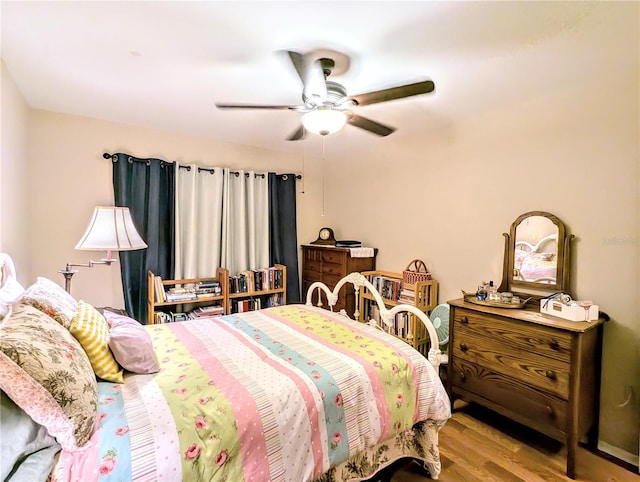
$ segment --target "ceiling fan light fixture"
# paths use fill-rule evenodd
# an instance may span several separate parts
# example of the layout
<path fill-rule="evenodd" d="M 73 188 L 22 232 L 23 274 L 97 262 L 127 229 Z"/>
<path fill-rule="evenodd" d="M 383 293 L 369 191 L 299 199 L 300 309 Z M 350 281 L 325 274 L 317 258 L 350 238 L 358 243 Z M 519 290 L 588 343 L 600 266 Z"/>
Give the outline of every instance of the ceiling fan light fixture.
<path fill-rule="evenodd" d="M 335 133 L 336 132 L 343 128 L 347 121 L 347 116 L 344 112 L 328 107 L 318 108 L 306 113 L 302 117 L 302 122 L 306 130 L 310 132 L 324 136 Z"/>

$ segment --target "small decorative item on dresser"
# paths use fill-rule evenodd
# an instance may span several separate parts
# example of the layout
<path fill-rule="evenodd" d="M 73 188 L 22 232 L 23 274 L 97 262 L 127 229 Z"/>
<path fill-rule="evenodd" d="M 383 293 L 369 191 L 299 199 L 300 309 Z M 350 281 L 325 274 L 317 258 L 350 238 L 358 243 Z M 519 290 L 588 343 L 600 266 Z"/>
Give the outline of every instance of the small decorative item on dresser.
<path fill-rule="evenodd" d="M 410 262 L 403 272 L 403 282 L 410 284 L 414 284 L 421 281 L 426 281 L 431 279 L 431 274 L 429 273 L 425 263 L 419 259 L 415 259 Z"/>
<path fill-rule="evenodd" d="M 336 240 L 333 229 L 328 227 L 324 227 L 319 230 L 318 238 L 310 243 L 316 245 L 330 245 L 335 246 Z"/>

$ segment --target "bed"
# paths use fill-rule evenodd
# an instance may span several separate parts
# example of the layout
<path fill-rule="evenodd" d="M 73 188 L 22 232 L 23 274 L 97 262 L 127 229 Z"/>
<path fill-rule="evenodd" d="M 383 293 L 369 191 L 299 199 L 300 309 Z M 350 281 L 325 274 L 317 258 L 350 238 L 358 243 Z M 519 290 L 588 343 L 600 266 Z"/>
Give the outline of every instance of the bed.
<path fill-rule="evenodd" d="M 306 304 L 287 305 L 253 312 L 144 327 L 121 313 L 97 310 L 81 300 L 75 300 L 52 281 L 42 278 L 19 294 L 1 299 L 6 310 L 0 326 L 0 387 L 2 391 L 2 480 L 17 474 L 13 480 L 92 481 L 150 480 L 273 481 L 361 481 L 400 458 L 412 457 L 421 462 L 427 474 L 436 480 L 440 471 L 438 432 L 451 415 L 449 399 L 438 376 L 439 353 L 436 333 L 425 314 L 410 305 L 398 306 L 388 312 L 379 298 L 383 320 L 390 320 L 399 311 L 410 310 L 424 322 L 432 338 L 428 359 L 396 337 L 332 311 L 344 282 L 376 292 L 360 274 L 352 273 L 337 284 L 333 292 L 319 282 L 310 287 Z M 88 343 L 79 319 L 104 331 L 108 354 Z M 324 290 L 329 300 L 328 310 L 312 304 L 312 290 Z"/>

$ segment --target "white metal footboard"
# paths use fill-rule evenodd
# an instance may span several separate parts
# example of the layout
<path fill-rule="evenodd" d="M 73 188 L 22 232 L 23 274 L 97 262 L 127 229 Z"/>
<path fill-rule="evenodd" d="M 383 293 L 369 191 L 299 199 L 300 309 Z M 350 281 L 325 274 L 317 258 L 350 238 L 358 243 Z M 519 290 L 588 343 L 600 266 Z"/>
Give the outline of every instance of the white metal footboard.
<path fill-rule="evenodd" d="M 353 283 L 355 292 L 355 303 L 356 309 L 354 316 L 357 320 L 359 317 L 359 307 L 360 287 L 365 286 L 373 296 L 378 305 L 381 319 L 386 326 L 392 326 L 395 315 L 400 312 L 409 312 L 415 315 L 424 325 L 427 330 L 430 340 L 430 346 L 427 358 L 436 369 L 439 367 L 441 360 L 441 353 L 437 334 L 430 320 L 426 314 L 414 306 L 406 304 L 399 304 L 388 310 L 381 296 L 371 283 L 361 273 L 350 273 L 339 281 L 331 291 L 323 282 L 315 282 L 309 287 L 306 297 L 306 305 L 313 306 L 312 300 L 314 291 L 319 290 L 324 292 L 328 301 L 328 308 L 331 312 L 338 301 L 338 294 L 340 290 L 345 283 Z M 321 300 L 318 292 L 318 301 L 317 306 L 322 306 Z M 346 312 L 342 311 L 343 316 L 347 316 Z"/>

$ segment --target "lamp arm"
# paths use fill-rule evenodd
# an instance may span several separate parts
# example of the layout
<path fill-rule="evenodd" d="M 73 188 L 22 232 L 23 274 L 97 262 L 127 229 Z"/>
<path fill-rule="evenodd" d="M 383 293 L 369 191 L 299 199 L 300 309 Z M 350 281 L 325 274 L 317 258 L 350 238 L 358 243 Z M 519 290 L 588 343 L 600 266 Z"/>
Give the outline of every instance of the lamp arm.
<path fill-rule="evenodd" d="M 101 264 L 110 265 L 118 261 L 115 259 L 103 259 L 99 261 L 95 261 L 91 260 L 87 263 L 67 263 L 65 269 L 66 271 L 70 271 L 72 267 L 87 267 L 91 268 L 96 265 L 103 265 Z"/>
<path fill-rule="evenodd" d="M 90 260 L 88 263 L 67 263 L 64 270 L 57 271 L 64 276 L 65 280 L 65 290 L 70 293 L 71 277 L 79 271 L 72 268 L 77 267 L 86 267 L 91 268 L 96 265 L 102 265 L 102 264 L 110 266 L 113 263 L 117 262 L 118 260 L 112 257 L 112 251 L 107 251 L 107 257 L 99 261 Z"/>

